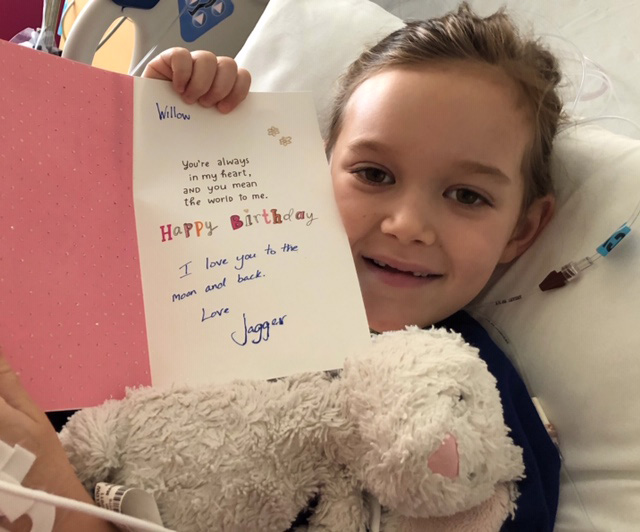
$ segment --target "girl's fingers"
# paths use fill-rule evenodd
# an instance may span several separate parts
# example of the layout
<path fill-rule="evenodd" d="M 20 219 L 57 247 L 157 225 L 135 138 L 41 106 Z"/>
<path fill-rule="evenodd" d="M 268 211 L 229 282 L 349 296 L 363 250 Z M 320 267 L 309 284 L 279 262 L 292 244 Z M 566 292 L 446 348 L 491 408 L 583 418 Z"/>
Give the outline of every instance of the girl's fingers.
<path fill-rule="evenodd" d="M 196 102 L 209 91 L 218 75 L 218 59 L 213 53 L 205 51 L 197 51 L 191 53 L 192 61 L 192 71 L 187 85 L 182 95 L 185 102 L 190 104 Z"/>
<path fill-rule="evenodd" d="M 175 47 L 164 51 L 147 64 L 143 73 L 142 77 L 161 80 L 172 81 L 174 89 L 179 94 L 183 93 L 192 75 L 193 63 L 192 55 L 187 49 Z"/>
<path fill-rule="evenodd" d="M 221 100 L 217 104 L 216 106 L 219 112 L 227 113 L 234 109 L 235 107 L 245 99 L 249 91 L 251 80 L 250 72 L 242 68 L 238 70 L 236 79 L 231 91 Z"/>
<path fill-rule="evenodd" d="M 166 59 L 171 72 L 171 79 L 175 91 L 179 94 L 183 94 L 186 92 L 188 84 L 193 75 L 194 61 L 191 54 L 187 49 L 181 48 L 172 48 Z"/>
<path fill-rule="evenodd" d="M 198 102 L 205 107 L 210 107 L 217 104 L 221 100 L 229 94 L 232 90 L 237 77 L 238 67 L 233 59 L 226 57 L 219 57 L 217 60 L 217 69 L 216 74 L 211 84 L 206 92 L 199 98 Z"/>
<path fill-rule="evenodd" d="M 191 62 L 191 58 L 188 50 L 181 48 L 174 47 L 164 51 L 149 62 L 145 68 L 142 77 L 154 79 L 166 80 L 170 81 L 174 79 L 174 74 L 173 70 L 174 66 L 172 63 L 177 60 L 179 67 L 181 62 Z"/>
<path fill-rule="evenodd" d="M 190 52 L 184 48 L 172 48 L 163 52 L 151 61 L 145 69 L 142 77 L 172 81 L 174 90 L 181 95 L 185 103 L 191 104 L 197 101 L 204 107 L 216 106 L 220 112 L 226 113 L 232 110 L 247 97 L 251 82 L 251 77 L 248 71 L 238 67 L 236 62 L 232 58 L 226 57 L 218 57 L 209 51 L 200 51 Z"/>

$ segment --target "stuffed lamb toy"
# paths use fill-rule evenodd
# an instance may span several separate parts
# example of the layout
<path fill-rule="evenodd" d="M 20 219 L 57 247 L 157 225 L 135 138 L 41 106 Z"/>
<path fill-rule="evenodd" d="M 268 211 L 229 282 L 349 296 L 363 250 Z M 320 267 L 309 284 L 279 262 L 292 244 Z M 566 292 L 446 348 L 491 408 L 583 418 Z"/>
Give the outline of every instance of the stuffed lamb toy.
<path fill-rule="evenodd" d="M 497 530 L 515 508 L 517 493 L 515 482 L 523 476 L 522 452 L 509 438 L 495 381 L 476 351 L 455 334 L 439 329 L 422 330 L 415 328 L 374 336 L 366 352 L 348 358 L 341 373 L 303 374 L 273 381 L 241 381 L 198 388 L 178 387 L 167 389 L 142 388 L 129 391 L 125 399 L 77 412 L 59 435 L 71 461 L 88 490 L 100 481 L 144 489 L 155 497 L 165 526 L 179 531 L 282 532 L 288 530 L 298 514 L 314 500 L 318 503 L 304 530 L 363 532 L 381 507 L 380 531 Z"/>

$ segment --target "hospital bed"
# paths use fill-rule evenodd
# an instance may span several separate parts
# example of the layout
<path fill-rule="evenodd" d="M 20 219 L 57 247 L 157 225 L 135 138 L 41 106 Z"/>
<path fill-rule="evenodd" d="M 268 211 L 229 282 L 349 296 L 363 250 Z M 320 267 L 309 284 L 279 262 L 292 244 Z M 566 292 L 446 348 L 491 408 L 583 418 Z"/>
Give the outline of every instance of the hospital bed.
<path fill-rule="evenodd" d="M 507 0 L 506 4 L 524 28 L 530 27 L 560 55 L 566 75 L 563 88 L 567 109 L 575 119 L 557 138 L 552 167 L 558 188 L 558 211 L 553 221 L 523 258 L 500 273 L 470 309 L 512 359 L 558 433 L 563 461 L 557 531 L 640 531 L 640 317 L 640 241 L 633 230 L 618 247 L 561 290 L 542 292 L 536 288 L 548 272 L 588 255 L 623 224 L 633 225 L 640 194 L 640 111 L 640 38 L 635 24 L 640 20 L 640 3 L 593 0 L 574 2 Z M 331 0 L 273 0 L 251 11 L 252 22 L 242 28 L 242 45 L 236 60 L 252 72 L 254 91 L 313 90 L 321 124 L 325 119 L 335 78 L 358 53 L 407 19 L 440 15 L 456 6 L 453 0 Z M 134 72 L 149 50 L 183 43 L 159 44 L 147 35 L 132 64 Z M 476 0 L 469 3 L 484 15 L 503 4 L 497 0 Z M 67 57 L 80 50 L 89 63 L 94 50 L 73 44 L 71 34 Z M 224 22 L 212 34 L 213 51 L 225 53 L 221 41 Z M 157 33 L 166 36 L 175 20 L 165 16 Z M 140 15 L 140 25 L 151 19 L 150 12 Z M 233 0 L 239 13 L 243 1 Z"/>

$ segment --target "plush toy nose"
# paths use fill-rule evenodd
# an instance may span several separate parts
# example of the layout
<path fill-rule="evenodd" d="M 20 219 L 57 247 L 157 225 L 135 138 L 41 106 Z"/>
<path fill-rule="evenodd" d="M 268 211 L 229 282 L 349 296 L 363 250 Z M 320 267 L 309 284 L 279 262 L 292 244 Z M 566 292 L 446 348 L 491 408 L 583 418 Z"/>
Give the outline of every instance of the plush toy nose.
<path fill-rule="evenodd" d="M 428 460 L 428 466 L 433 472 L 449 478 L 456 478 L 459 473 L 459 457 L 457 447 L 457 442 L 455 438 L 452 434 L 448 433 L 439 448 L 431 454 Z"/>

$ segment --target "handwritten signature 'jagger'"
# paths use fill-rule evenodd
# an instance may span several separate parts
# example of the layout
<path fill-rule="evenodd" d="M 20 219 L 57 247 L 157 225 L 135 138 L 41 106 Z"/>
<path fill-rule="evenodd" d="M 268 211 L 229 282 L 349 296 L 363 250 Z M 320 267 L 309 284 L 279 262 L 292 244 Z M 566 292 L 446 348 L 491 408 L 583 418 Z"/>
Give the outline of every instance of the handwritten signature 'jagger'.
<path fill-rule="evenodd" d="M 238 345 L 245 346 L 250 339 L 252 344 L 258 344 L 264 341 L 268 341 L 271 334 L 271 327 L 285 325 L 286 314 L 272 319 L 259 322 L 253 325 L 248 325 L 246 314 L 243 312 L 243 330 L 241 333 L 235 332 L 231 333 L 231 339 Z"/>

